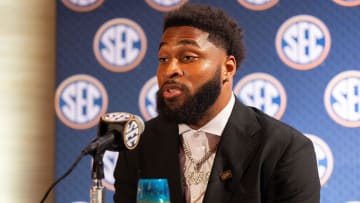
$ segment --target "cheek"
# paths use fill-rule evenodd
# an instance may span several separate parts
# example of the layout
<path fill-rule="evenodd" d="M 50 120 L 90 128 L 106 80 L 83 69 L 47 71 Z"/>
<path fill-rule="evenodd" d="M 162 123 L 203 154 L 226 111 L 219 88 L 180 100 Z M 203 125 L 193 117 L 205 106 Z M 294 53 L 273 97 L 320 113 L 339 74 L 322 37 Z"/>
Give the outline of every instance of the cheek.
<path fill-rule="evenodd" d="M 205 78 L 212 74 L 216 70 L 216 66 L 212 61 L 208 60 L 203 60 L 196 63 L 189 65 L 187 71 L 188 69 L 189 76 L 194 75 L 195 75 L 199 78 Z"/>
<path fill-rule="evenodd" d="M 187 78 L 188 82 L 186 86 L 189 87 L 190 93 L 190 94 L 194 94 L 205 84 L 214 79 L 214 77 L 220 68 L 219 64 L 216 64 L 209 62 L 205 63 L 202 63 L 201 66 L 195 67 L 197 68 L 193 67 L 188 73 L 188 77 Z"/>
<path fill-rule="evenodd" d="M 166 78 L 164 77 L 163 70 L 162 68 L 158 67 L 156 74 L 158 75 L 156 75 L 157 77 L 157 83 L 159 86 L 160 88 L 161 84 L 163 84 L 165 82 Z"/>
<path fill-rule="evenodd" d="M 214 75 L 220 67 L 219 64 L 217 64 L 212 61 L 202 61 L 204 62 L 200 63 L 195 67 L 193 67 L 188 70 L 188 75 L 190 79 L 191 77 L 191 81 L 194 81 L 200 83 L 206 83 L 209 79 L 213 78 Z"/>

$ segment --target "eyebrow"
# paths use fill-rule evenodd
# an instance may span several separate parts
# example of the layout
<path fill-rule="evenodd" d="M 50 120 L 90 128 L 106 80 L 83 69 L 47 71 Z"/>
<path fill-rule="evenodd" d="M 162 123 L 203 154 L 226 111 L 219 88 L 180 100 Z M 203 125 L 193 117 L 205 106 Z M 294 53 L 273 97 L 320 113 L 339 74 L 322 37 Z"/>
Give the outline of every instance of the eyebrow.
<path fill-rule="evenodd" d="M 184 46 L 189 45 L 194 46 L 200 48 L 199 44 L 195 41 L 193 40 L 183 39 L 185 40 L 182 40 L 176 43 L 176 45 L 182 45 Z M 161 42 L 159 46 L 159 49 L 163 46 L 169 43 L 165 42 Z"/>

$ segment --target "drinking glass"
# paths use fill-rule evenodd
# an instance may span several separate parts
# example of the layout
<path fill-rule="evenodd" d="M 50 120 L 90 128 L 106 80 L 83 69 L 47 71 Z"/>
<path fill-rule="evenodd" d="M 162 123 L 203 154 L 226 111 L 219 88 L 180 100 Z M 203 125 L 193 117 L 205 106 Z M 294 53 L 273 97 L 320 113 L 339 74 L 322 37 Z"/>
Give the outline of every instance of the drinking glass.
<path fill-rule="evenodd" d="M 170 203 L 169 190 L 168 183 L 167 179 L 163 179 L 159 178 L 161 179 L 139 179 L 138 183 L 137 198 L 137 203 Z"/>

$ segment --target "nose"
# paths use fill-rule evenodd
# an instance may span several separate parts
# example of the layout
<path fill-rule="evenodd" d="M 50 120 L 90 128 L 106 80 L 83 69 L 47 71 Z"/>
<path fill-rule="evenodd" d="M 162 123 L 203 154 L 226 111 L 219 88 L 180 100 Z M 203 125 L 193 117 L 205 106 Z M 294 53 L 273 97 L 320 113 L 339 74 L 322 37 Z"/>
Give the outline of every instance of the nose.
<path fill-rule="evenodd" d="M 163 76 L 169 79 L 173 79 L 184 75 L 184 71 L 182 69 L 176 61 L 177 60 L 171 60 L 171 62 L 164 65 L 163 70 Z"/>

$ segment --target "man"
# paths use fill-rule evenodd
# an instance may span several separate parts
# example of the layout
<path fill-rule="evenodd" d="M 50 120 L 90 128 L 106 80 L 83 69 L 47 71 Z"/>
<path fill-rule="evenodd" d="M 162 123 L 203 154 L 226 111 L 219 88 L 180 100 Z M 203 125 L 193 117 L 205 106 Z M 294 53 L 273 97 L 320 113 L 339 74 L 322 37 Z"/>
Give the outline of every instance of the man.
<path fill-rule="evenodd" d="M 178 10 L 168 13 L 165 19 L 163 33 L 158 52 L 159 64 L 157 74 L 159 88 L 157 102 L 159 116 L 147 122 L 139 145 L 135 150 L 120 152 L 115 172 L 115 202 L 124 203 L 132 203 L 136 201 L 137 182 L 139 178 L 168 178 L 172 203 L 193 203 L 197 202 L 216 203 L 281 203 L 319 203 L 320 187 L 315 154 L 311 141 L 290 126 L 268 116 L 256 109 L 244 106 L 235 97 L 232 90 L 234 74 L 244 58 L 245 51 L 242 40 L 242 29 L 222 11 L 208 6 L 186 4 Z"/>

